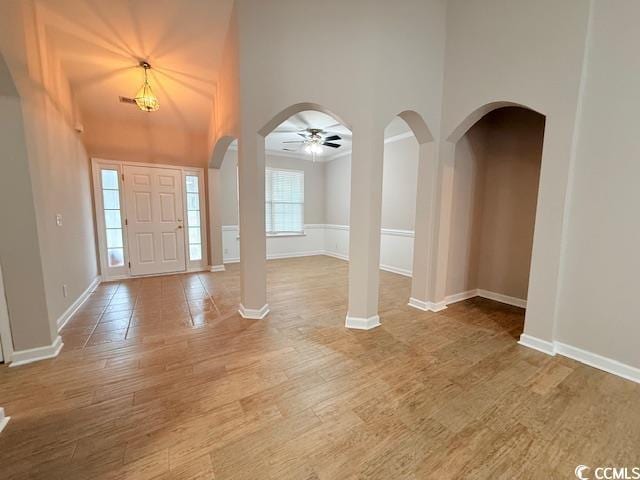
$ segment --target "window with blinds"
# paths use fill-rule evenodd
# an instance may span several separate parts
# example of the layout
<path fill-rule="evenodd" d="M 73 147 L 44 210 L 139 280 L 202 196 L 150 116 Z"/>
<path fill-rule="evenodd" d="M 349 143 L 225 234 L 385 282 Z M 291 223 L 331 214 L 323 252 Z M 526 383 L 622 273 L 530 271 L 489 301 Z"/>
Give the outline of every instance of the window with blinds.
<path fill-rule="evenodd" d="M 304 172 L 302 171 L 267 168 L 265 178 L 265 200 L 266 234 L 300 233 L 304 232 Z"/>

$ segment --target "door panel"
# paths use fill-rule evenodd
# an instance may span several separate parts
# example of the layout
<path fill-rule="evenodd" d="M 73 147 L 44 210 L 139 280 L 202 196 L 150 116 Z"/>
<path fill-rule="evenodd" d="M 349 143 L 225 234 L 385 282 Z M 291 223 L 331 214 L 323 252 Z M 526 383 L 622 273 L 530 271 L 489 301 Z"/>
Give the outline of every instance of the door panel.
<path fill-rule="evenodd" d="M 186 270 L 184 230 L 183 226 L 182 175 L 179 170 L 153 167 L 124 165 L 124 187 L 127 217 L 127 236 L 129 243 L 130 270 L 132 275 L 141 275 L 167 273 Z"/>

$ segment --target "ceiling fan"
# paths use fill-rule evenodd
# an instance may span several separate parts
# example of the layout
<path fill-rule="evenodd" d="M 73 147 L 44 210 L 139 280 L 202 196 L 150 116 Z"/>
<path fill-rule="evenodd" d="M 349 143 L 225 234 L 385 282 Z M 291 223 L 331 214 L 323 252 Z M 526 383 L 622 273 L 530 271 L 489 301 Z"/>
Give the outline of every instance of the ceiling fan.
<path fill-rule="evenodd" d="M 307 153 L 311 154 L 315 157 L 316 154 L 322 153 L 322 147 L 337 148 L 342 146 L 334 141 L 343 140 L 341 136 L 326 131 L 322 129 L 311 127 L 295 133 L 302 137 L 302 140 L 288 141 L 281 142 L 284 144 L 289 144 L 293 145 L 298 144 L 295 148 L 284 147 L 283 150 L 293 152 L 303 149 Z"/>

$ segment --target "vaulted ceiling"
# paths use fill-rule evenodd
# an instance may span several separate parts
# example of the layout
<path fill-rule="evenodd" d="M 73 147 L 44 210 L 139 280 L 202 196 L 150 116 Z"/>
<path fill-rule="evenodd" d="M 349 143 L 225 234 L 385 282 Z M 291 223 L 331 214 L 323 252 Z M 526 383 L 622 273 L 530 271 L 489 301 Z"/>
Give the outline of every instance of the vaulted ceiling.
<path fill-rule="evenodd" d="M 99 117 L 101 121 L 132 122 L 145 122 L 146 128 L 155 126 L 172 127 L 197 132 L 205 132 L 208 126 L 223 47 L 232 7 L 233 0 L 39 0 L 39 9 L 47 40 L 55 50 L 60 59 L 83 117 Z M 143 82 L 143 71 L 138 65 L 141 60 L 146 60 L 151 64 L 150 83 L 160 103 L 160 110 L 150 114 L 139 110 L 135 105 L 120 103 L 119 96 L 134 97 Z"/>

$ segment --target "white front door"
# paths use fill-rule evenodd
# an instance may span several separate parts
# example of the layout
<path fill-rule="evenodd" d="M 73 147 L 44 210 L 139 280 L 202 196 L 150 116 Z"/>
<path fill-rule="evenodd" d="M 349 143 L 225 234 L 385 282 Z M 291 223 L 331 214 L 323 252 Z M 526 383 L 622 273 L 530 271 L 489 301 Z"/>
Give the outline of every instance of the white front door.
<path fill-rule="evenodd" d="M 124 165 L 124 186 L 126 209 L 126 220 L 130 271 L 132 275 L 158 274 L 182 271 L 186 270 L 185 255 L 185 240 L 183 224 L 183 211 L 182 174 L 180 170 L 153 167 Z"/>

